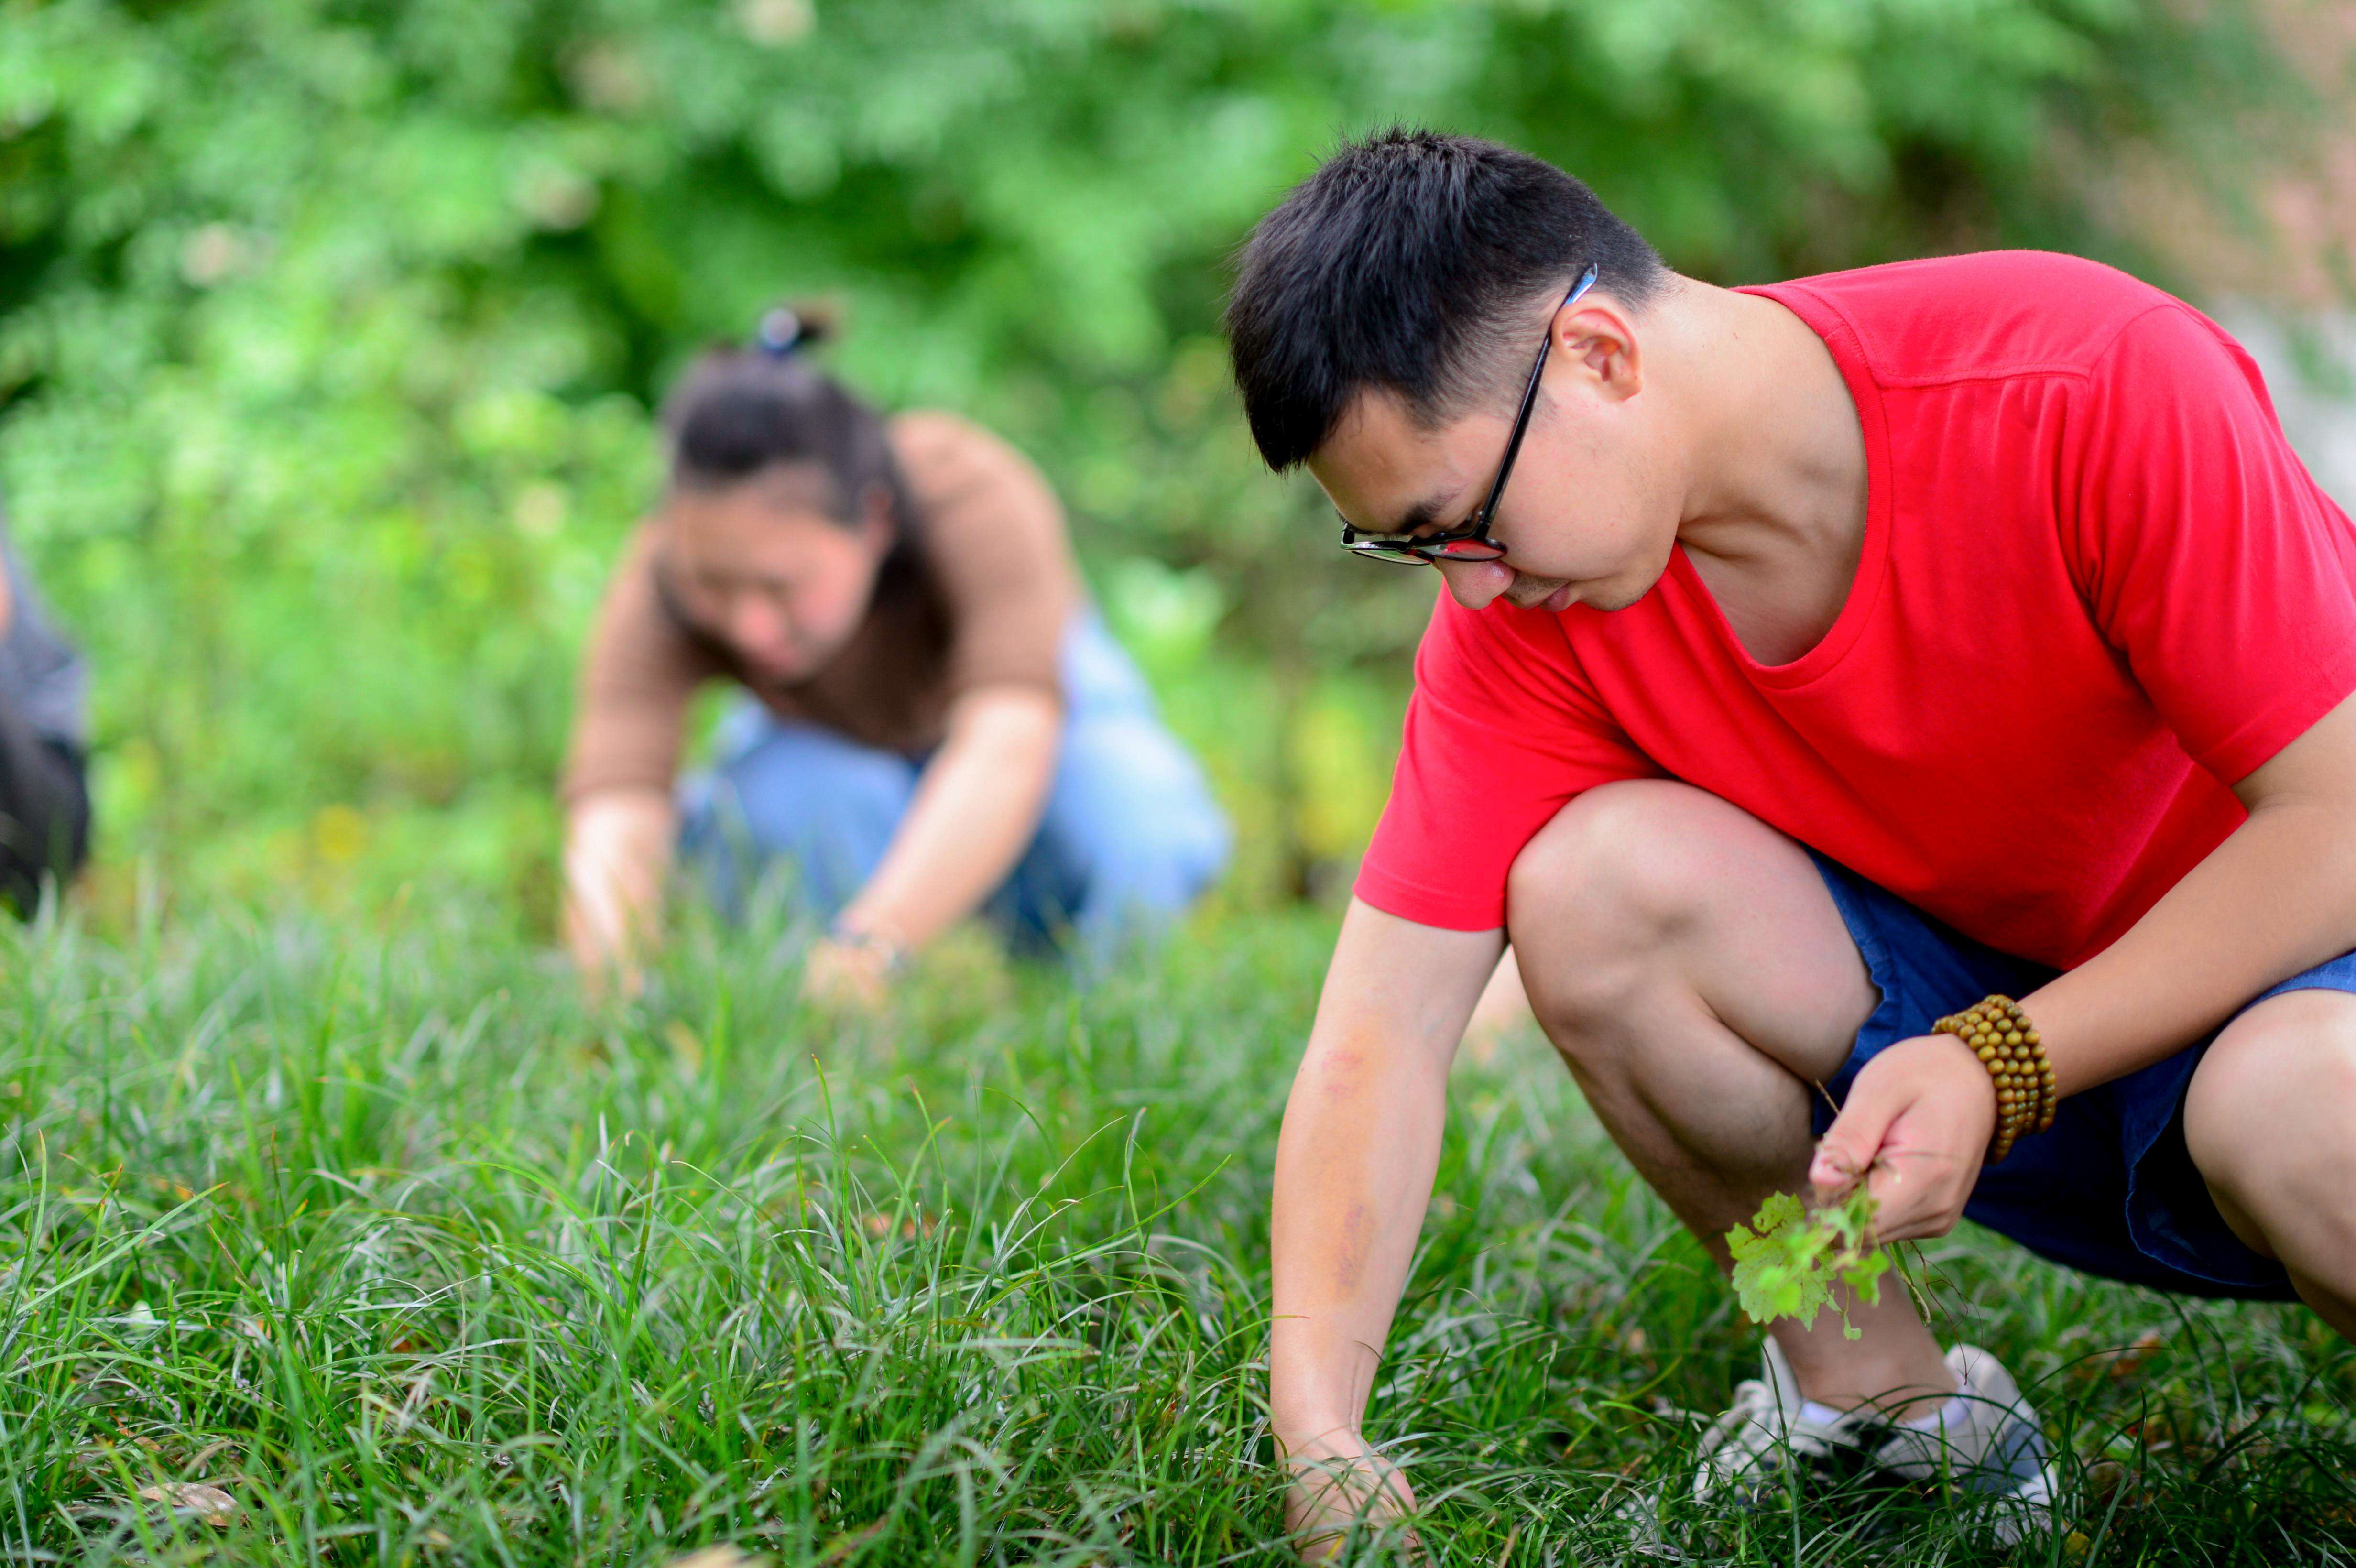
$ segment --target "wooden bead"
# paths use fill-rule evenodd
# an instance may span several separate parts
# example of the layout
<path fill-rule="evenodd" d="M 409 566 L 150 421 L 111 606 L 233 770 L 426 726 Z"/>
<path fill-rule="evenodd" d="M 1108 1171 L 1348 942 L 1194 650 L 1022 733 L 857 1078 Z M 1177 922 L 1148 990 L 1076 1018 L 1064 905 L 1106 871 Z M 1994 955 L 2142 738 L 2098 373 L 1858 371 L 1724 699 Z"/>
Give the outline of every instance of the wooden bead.
<path fill-rule="evenodd" d="M 2052 1124 L 2059 1105 L 2053 1070 L 2041 1047 L 2041 1036 L 2030 1024 L 2024 1010 L 2009 997 L 1991 996 L 1961 1011 L 1937 1019 L 1933 1031 L 1954 1035 L 1969 1047 L 1990 1075 L 1996 1093 L 1997 1116 L 1988 1157 L 1990 1163 L 2002 1160 L 2021 1136 L 2046 1131 Z"/>

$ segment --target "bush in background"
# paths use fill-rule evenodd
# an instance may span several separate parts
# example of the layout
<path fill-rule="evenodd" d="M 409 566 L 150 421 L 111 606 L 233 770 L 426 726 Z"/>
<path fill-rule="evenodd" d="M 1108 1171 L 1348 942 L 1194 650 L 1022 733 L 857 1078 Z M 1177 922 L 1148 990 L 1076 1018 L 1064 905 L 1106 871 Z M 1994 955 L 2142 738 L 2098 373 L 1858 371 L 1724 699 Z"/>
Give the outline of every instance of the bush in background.
<path fill-rule="evenodd" d="M 553 899 L 553 803 L 578 641 L 615 549 L 658 480 L 648 407 L 683 357 L 784 293 L 832 293 L 851 307 L 839 368 L 882 402 L 961 408 L 1034 453 L 1067 497 L 1090 575 L 1248 827 L 1238 900 L 1313 891 L 1350 859 L 1383 799 L 1406 664 L 1432 583 L 1343 561 L 1314 490 L 1260 472 L 1232 408 L 1214 324 L 1226 256 L 1254 219 L 1343 132 L 1407 119 L 1505 137 L 1580 173 L 1688 272 L 1726 283 L 2005 242 L 2144 260 L 2082 197 L 2115 156 L 2167 156 L 2192 180 L 2232 181 L 2254 110 L 2297 96 L 2242 5 L 2135 0 L 1464 0 L 1461 3 L 892 0 L 199 0 L 170 5 L 0 0 L 0 458 L 18 532 L 98 662 L 102 907 L 127 901 L 138 864 L 182 896 L 381 898 L 473 890 L 544 923 Z"/>

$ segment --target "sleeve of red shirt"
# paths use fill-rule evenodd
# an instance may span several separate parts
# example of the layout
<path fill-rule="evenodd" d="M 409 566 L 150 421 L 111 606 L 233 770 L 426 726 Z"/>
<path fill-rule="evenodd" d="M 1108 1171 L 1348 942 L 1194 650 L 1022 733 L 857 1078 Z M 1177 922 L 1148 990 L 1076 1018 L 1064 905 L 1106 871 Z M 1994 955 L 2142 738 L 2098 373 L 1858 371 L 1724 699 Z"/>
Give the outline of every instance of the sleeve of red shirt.
<path fill-rule="evenodd" d="M 2309 476 L 2284 437 L 2254 363 L 2219 328 L 2190 308 L 2172 304 L 2144 314 L 2126 327 L 2096 369 L 2080 470 L 2081 492 L 2071 544 L 2077 579 L 2099 626 L 2192 759 L 2226 784 L 2238 783 L 2356 689 L 2356 529 Z"/>
<path fill-rule="evenodd" d="M 1443 592 L 1421 642 L 1393 790 L 1357 879 L 1355 895 L 1377 909 L 1422 924 L 1469 932 L 1504 926 L 1507 873 L 1522 848 L 1573 795 L 1602 783 L 1660 773 L 1610 720 L 1581 679 L 1555 616 L 1498 603 L 1480 611 L 1465 611 Z"/>

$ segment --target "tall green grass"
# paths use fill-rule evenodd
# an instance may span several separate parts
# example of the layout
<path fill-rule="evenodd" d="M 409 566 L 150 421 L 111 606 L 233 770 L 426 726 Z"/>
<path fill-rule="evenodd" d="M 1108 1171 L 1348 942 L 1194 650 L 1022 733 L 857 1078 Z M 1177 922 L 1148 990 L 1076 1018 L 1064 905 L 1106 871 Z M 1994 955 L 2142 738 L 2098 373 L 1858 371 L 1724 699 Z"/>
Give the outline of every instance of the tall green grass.
<path fill-rule="evenodd" d="M 102 940 L 69 923 L 0 936 L 0 1554 L 25 1561 L 638 1564 L 722 1543 L 790 1564 L 1279 1562 L 1280 1527 L 1263 1413 L 1269 1157 L 1331 929 L 1314 918 L 1268 919 L 1204 930 L 1090 987 L 955 955 L 918 979 L 892 1018 L 838 1026 L 799 1008 L 790 939 L 691 930 L 640 999 L 592 1010 L 552 956 L 455 907 L 377 923 L 217 914 Z M 1942 1314 L 2027 1380 L 2079 1486 L 2061 1531 L 2000 1550 L 1925 1506 L 1708 1514 L 1685 1502 L 1697 1417 L 1722 1406 L 1756 1350 L 1698 1251 L 1636 1185 L 1535 1040 L 1459 1070 L 1442 1180 L 1372 1417 L 1430 1503 L 1425 1541 L 1444 1563 L 2276 1563 L 2356 1561 L 2356 1360 L 2300 1310 L 2185 1303 L 2069 1277 L 1983 1237 L 1942 1243 L 1924 1260 Z"/>

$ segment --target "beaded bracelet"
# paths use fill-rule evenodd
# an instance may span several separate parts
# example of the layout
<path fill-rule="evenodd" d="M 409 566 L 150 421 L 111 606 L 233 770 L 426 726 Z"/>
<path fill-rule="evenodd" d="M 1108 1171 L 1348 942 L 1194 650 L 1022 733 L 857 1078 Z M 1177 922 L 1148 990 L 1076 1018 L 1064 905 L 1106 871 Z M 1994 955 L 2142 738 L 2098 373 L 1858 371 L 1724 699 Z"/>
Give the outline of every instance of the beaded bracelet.
<path fill-rule="evenodd" d="M 830 940 L 841 947 L 870 955 L 881 964 L 886 978 L 895 977 L 905 969 L 909 956 L 908 946 L 888 929 L 879 926 L 852 930 L 837 925 L 830 933 Z"/>
<path fill-rule="evenodd" d="M 2035 1029 L 2019 1004 L 2007 996 L 1992 995 L 1960 1013 L 1938 1019 L 1933 1030 L 1954 1035 L 1973 1049 L 1994 1080 L 1997 1091 L 1998 1121 L 1987 1163 L 2001 1162 L 2020 1136 L 2046 1131 L 2051 1125 L 2058 1104 L 2053 1071 Z"/>

